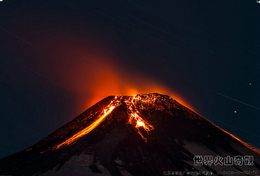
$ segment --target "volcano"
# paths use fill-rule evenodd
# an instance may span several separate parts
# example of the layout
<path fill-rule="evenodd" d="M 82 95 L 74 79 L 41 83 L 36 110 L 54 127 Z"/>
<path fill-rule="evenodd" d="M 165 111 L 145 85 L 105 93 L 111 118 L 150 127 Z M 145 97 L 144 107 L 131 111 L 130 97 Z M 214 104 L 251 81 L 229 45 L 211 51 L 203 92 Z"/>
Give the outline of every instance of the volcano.
<path fill-rule="evenodd" d="M 166 95 L 152 93 L 150 94 L 140 94 L 133 96 L 110 96 L 102 100 L 65 125 L 34 145 L 24 150 L 0 160 L 0 175 L 34 176 L 38 175 L 49 176 L 86 176 L 103 175 L 124 176 L 179 175 L 227 175 L 257 175 L 260 169 L 260 158 L 259 151 L 251 147 L 233 135 L 215 125 L 191 110 L 180 104 L 172 98 Z"/>

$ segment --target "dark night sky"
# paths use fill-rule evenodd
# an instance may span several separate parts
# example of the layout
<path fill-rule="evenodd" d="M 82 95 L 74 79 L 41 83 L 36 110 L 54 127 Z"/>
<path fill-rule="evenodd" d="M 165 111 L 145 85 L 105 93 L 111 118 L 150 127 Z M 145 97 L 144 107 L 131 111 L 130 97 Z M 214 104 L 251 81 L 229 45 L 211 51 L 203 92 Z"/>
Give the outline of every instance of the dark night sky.
<path fill-rule="evenodd" d="M 3 0 L 0 4 L 0 132 L 0 158 L 13 154 L 34 144 L 84 111 L 90 104 L 107 96 L 118 92 L 127 94 L 127 87 L 137 87 L 140 93 L 152 89 L 159 82 L 180 97 L 198 113 L 222 128 L 232 133 L 255 147 L 260 148 L 260 49 L 260 5 L 253 0 L 189 1 L 166 0 L 140 1 L 135 0 L 109 1 L 80 0 L 76 1 L 62 0 Z"/>

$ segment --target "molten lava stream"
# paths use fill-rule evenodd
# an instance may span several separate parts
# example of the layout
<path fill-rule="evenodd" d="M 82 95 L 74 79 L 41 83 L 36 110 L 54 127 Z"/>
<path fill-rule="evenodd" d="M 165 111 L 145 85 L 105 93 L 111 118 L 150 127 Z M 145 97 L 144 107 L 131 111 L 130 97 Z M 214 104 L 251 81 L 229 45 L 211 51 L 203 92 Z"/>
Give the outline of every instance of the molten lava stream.
<path fill-rule="evenodd" d="M 99 118 L 97 119 L 91 124 L 82 130 L 75 134 L 71 137 L 58 145 L 55 146 L 54 149 L 57 149 L 65 145 L 69 145 L 73 143 L 80 138 L 85 135 L 92 131 L 94 129 L 103 122 L 108 115 L 114 110 L 116 106 L 114 104 L 113 106 L 113 101 L 110 101 L 112 102 L 108 105 L 107 109 L 106 107 L 102 113 L 101 113 Z"/>
<path fill-rule="evenodd" d="M 128 123 L 134 125 L 137 130 L 139 134 L 145 141 L 146 142 L 147 142 L 147 138 L 142 134 L 141 129 L 143 128 L 147 133 L 147 134 L 152 130 L 155 128 L 150 124 L 144 120 L 135 112 L 133 113 L 131 113 L 130 116 Z"/>

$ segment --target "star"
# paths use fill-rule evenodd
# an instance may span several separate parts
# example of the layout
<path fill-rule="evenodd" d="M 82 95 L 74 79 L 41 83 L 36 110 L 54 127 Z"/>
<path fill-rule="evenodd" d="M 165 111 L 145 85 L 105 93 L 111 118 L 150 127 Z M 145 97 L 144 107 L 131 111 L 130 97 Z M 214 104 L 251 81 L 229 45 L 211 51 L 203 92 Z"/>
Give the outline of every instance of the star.
<path fill-rule="evenodd" d="M 237 111 L 234 111 L 234 113 L 237 113 Z"/>
<path fill-rule="evenodd" d="M 251 83 L 248 84 L 251 86 Z"/>

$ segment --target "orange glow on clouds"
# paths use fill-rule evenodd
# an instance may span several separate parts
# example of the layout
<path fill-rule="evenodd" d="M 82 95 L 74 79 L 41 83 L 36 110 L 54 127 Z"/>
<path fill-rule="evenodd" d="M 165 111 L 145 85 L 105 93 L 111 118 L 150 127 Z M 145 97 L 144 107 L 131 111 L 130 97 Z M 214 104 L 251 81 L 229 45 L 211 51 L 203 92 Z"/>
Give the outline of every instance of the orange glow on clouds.
<path fill-rule="evenodd" d="M 71 90 L 80 96 L 84 99 L 82 110 L 86 109 L 108 96 L 112 95 L 116 95 L 118 96 L 123 95 L 132 96 L 141 93 L 157 93 L 166 94 L 171 96 L 182 104 L 187 105 L 187 103 L 179 96 L 175 95 L 167 88 L 161 84 L 157 81 L 150 79 L 150 77 L 145 77 L 140 71 L 133 69 L 128 69 L 120 64 L 114 62 L 112 58 L 97 55 L 95 58 L 82 58 L 82 62 L 88 64 L 88 69 L 81 68 L 78 76 L 71 78 L 69 86 Z M 80 67 L 84 67 L 79 63 Z"/>
<path fill-rule="evenodd" d="M 171 90 L 150 76 L 144 75 L 143 71 L 136 68 L 129 63 L 126 65 L 119 61 L 126 59 L 113 53 L 113 49 L 106 44 L 101 42 L 97 42 L 93 39 L 82 39 L 77 36 L 70 37 L 68 36 L 59 37 L 50 35 L 51 41 L 48 41 L 48 37 L 42 38 L 41 41 L 41 55 L 42 59 L 36 63 L 40 72 L 47 76 L 55 86 L 63 90 L 70 92 L 74 98 L 77 105 L 73 104 L 73 114 L 76 115 L 80 113 L 104 98 L 111 95 L 127 95 L 129 96 L 141 93 L 159 93 L 168 95 L 187 107 L 191 107 L 181 96 L 174 93 L 174 90 Z"/>

